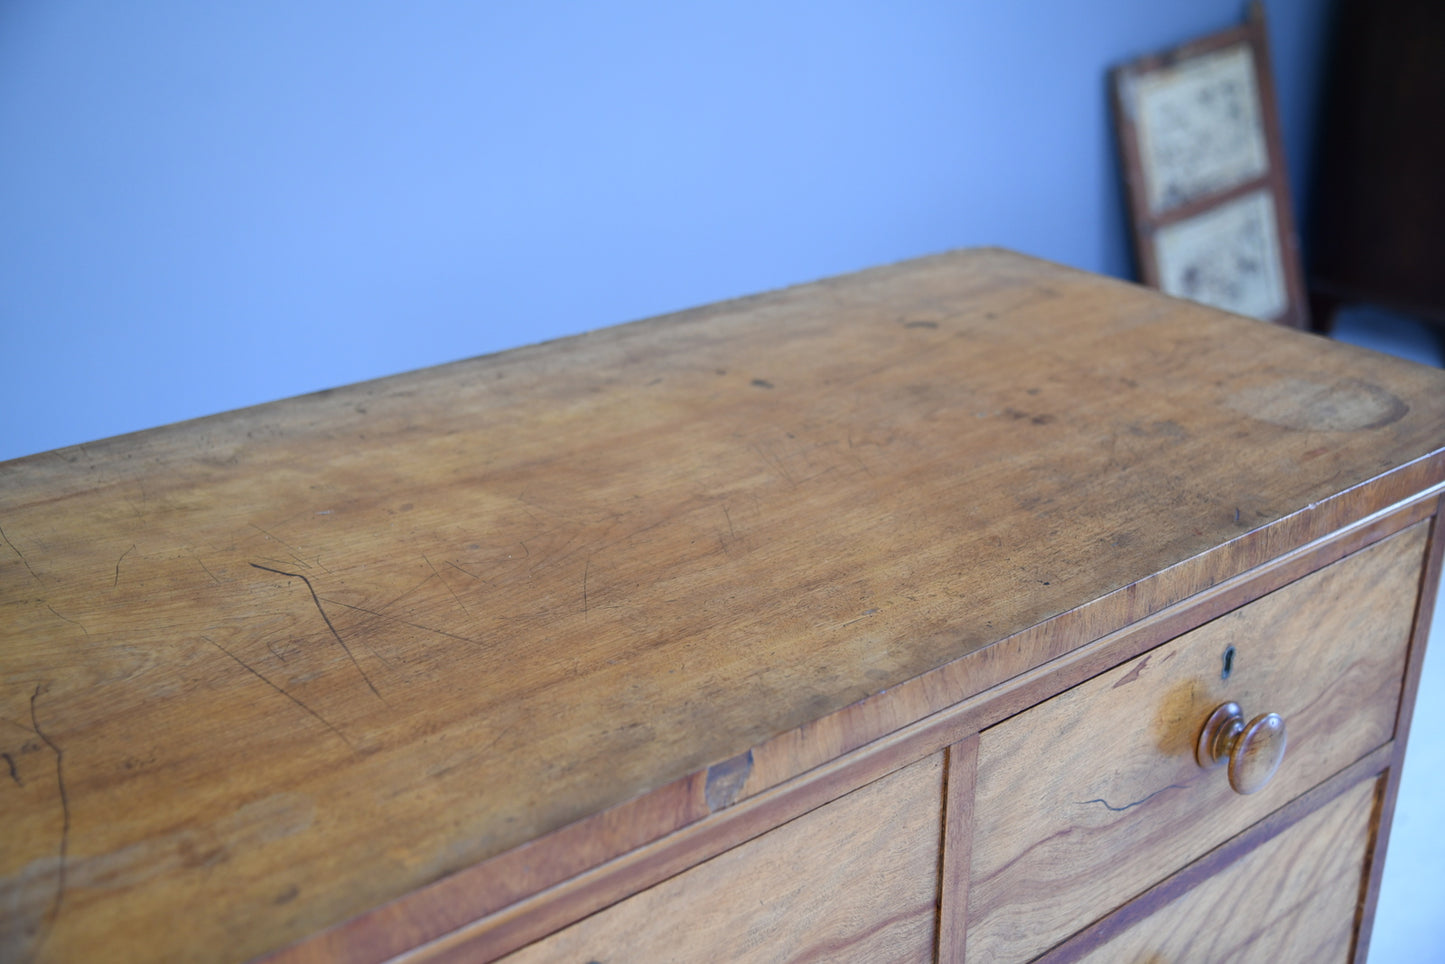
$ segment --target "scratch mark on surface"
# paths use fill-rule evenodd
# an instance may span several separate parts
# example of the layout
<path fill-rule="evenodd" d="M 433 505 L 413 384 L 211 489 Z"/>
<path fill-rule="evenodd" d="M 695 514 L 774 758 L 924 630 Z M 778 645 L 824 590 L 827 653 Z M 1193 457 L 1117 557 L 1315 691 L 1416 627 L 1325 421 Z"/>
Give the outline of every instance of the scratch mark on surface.
<path fill-rule="evenodd" d="M 400 618 L 383 612 L 328 598 L 326 602 L 382 619 L 395 622 L 438 635 L 475 645 L 483 645 L 481 641 L 422 624 Z"/>
<path fill-rule="evenodd" d="M 787 470 L 785 465 L 781 458 L 776 456 L 770 456 L 758 443 L 751 446 L 764 463 L 791 486 L 796 488 L 798 484 Z"/>
<path fill-rule="evenodd" d="M 129 496 L 124 499 L 137 519 L 145 520 L 145 513 L 142 506 L 148 502 L 148 497 L 144 483 L 139 484 L 141 497 L 140 504 L 136 503 L 134 499 Z"/>
<path fill-rule="evenodd" d="M 304 702 L 262 674 L 223 646 L 206 636 L 200 637 L 226 655 L 248 672 L 296 705 L 323 725 L 346 744 L 349 749 L 356 753 L 356 748 L 346 736 L 339 729 Z"/>
<path fill-rule="evenodd" d="M 733 524 L 728 507 L 724 504 L 723 509 L 724 514 L 729 526 L 729 537 L 735 540 L 736 536 Z"/>
<path fill-rule="evenodd" d="M 23 780 L 20 777 L 14 760 L 9 752 L 0 753 L 0 756 L 7 762 L 10 777 L 17 786 L 24 786 Z"/>
<path fill-rule="evenodd" d="M 289 559 L 284 559 L 271 556 L 259 556 L 259 558 L 267 562 L 274 563 L 279 566 L 287 566 L 297 561 L 293 558 Z"/>
<path fill-rule="evenodd" d="M 549 555 L 530 567 L 529 572 L 534 575 L 539 570 L 551 564 L 553 560 L 563 560 L 571 555 L 571 548 L 584 533 L 584 529 L 579 527 L 570 533 L 561 546 L 551 549 Z"/>
<path fill-rule="evenodd" d="M 804 478 L 801 482 L 812 482 L 837 470 L 838 466 L 830 466 L 815 474 Z"/>
<path fill-rule="evenodd" d="M 22 563 L 25 567 L 35 579 L 39 580 L 40 578 L 31 567 L 24 555 L 13 542 L 5 533 L 2 526 L 0 528 L 0 538 L 6 542 L 20 559 Z"/>
<path fill-rule="evenodd" d="M 859 617 L 842 624 L 840 628 L 846 627 L 862 621 L 868 617 L 877 614 L 882 610 L 875 608 L 864 611 Z"/>
<path fill-rule="evenodd" d="M 667 518 L 663 518 L 639 528 L 630 530 L 616 539 L 599 544 L 599 548 L 610 548 L 616 546 L 625 546 L 634 544 L 643 536 L 655 529 L 671 524 L 673 520 Z"/>
<path fill-rule="evenodd" d="M 1102 804 L 1107 809 L 1113 812 L 1123 812 L 1143 804 L 1154 797 L 1170 789 L 1187 789 L 1184 785 L 1171 784 L 1154 792 L 1139 800 L 1120 807 L 1111 806 L 1106 800 L 1099 798 L 1078 802 L 1079 805 L 1086 805 L 1096 803 Z"/>
<path fill-rule="evenodd" d="M 584 567 L 584 574 L 582 586 L 583 604 L 583 612 L 585 617 L 588 611 L 588 579 L 590 571 L 590 556 L 586 561 Z"/>
<path fill-rule="evenodd" d="M 275 569 L 255 563 L 250 564 L 255 568 L 291 578 L 300 579 L 306 586 L 324 622 L 374 695 L 384 703 L 386 702 L 356 658 L 329 618 L 310 580 L 304 575 Z"/>
<path fill-rule="evenodd" d="M 36 702 L 41 693 L 45 691 L 43 684 L 37 684 L 30 700 L 30 713 L 34 732 L 55 754 L 56 777 L 62 812 L 62 827 L 58 850 L 57 888 L 52 905 L 46 917 L 47 935 L 61 909 L 66 887 L 67 862 L 71 817 L 63 769 L 63 752 L 43 730 L 38 721 Z"/>
<path fill-rule="evenodd" d="M 45 607 L 54 615 L 58 618 L 74 625 L 81 629 L 83 634 L 87 636 L 90 635 L 84 626 L 77 621 L 64 616 L 57 612 L 48 602 Z"/>
<path fill-rule="evenodd" d="M 505 736 L 517 726 L 517 722 L 515 720 L 501 729 L 479 752 L 478 756 L 484 755 L 491 751 L 501 740 Z"/>
<path fill-rule="evenodd" d="M 454 562 L 449 561 L 445 564 L 474 579 L 480 579 L 480 577 L 461 567 Z"/>
<path fill-rule="evenodd" d="M 294 560 L 296 562 L 304 568 L 312 568 L 298 554 L 297 548 L 280 539 L 270 532 L 253 523 L 247 523 L 250 527 L 261 533 L 268 538 L 276 542 L 286 548 Z"/>
<path fill-rule="evenodd" d="M 219 584 L 222 582 L 206 565 L 201 559 L 193 555 L 193 557 L 200 566 L 213 580 Z"/>
<path fill-rule="evenodd" d="M 510 732 L 516 728 L 518 722 L 514 720 L 496 733 L 494 737 L 478 750 L 446 766 L 428 771 L 427 775 L 430 779 L 438 780 L 462 767 L 469 766 L 479 759 L 483 758 Z"/>
<path fill-rule="evenodd" d="M 128 554 L 136 549 L 136 545 L 132 543 L 132 546 L 123 552 L 115 564 L 115 574 L 113 584 L 113 588 L 118 586 L 120 567 L 121 563 Z"/>
<path fill-rule="evenodd" d="M 415 585 L 405 590 L 381 605 L 377 607 L 378 614 L 382 613 L 394 606 L 403 599 L 418 591 L 432 579 L 435 575 L 429 575 Z M 334 601 L 327 599 L 328 603 Z"/>
<path fill-rule="evenodd" d="M 466 606 L 447 581 L 430 561 L 426 554 L 422 553 L 423 560 L 427 563 L 433 574 L 441 581 L 448 590 L 452 597 L 467 616 L 470 617 L 470 613 Z"/>

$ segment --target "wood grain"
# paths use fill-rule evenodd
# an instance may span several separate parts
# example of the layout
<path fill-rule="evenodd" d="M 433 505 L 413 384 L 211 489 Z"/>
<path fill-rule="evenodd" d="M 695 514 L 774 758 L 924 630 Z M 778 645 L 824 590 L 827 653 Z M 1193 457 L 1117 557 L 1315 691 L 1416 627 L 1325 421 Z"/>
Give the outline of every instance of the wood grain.
<path fill-rule="evenodd" d="M 979 739 L 976 734 L 946 749 L 946 786 L 944 839 L 941 861 L 937 955 L 940 962 L 962 961 L 965 953 L 967 910 L 967 894 L 970 875 L 973 830 L 972 815 L 974 804 Z"/>
<path fill-rule="evenodd" d="M 1392 737 L 1429 523 L 1420 523 L 984 732 L 980 745 L 968 935 L 968 955 L 998 962 L 1028 960 L 1146 888 L 1171 869 L 1185 865 Z M 1234 793 L 1221 770 L 1202 770 L 1193 757 L 1197 734 L 1213 708 L 1230 699 L 1251 714 L 1273 709 L 1287 719 L 1292 741 L 1283 766 L 1266 788 L 1247 798 Z M 1228 680 L 1221 679 L 1221 656 L 1229 645 L 1236 649 L 1235 668 Z"/>
<path fill-rule="evenodd" d="M 1305 818 L 1338 799 L 1365 781 L 1376 782 L 1390 765 L 1395 744 L 1391 741 L 1371 752 L 1322 783 L 1296 798 L 1196 861 L 1177 871 L 1109 915 L 1058 945 L 1037 960 L 1039 964 L 1074 964 L 1152 914 L 1182 898 L 1210 878 L 1226 870 Z"/>
<path fill-rule="evenodd" d="M 944 775 L 942 754 L 935 754 L 545 939 L 504 959 L 511 964 L 610 962 L 897 961 L 933 961 Z"/>
<path fill-rule="evenodd" d="M 1379 781 L 1367 781 L 1256 849 L 1252 853 L 1079 960 L 1088 964 L 1152 964 L 1161 960 L 1177 964 L 1224 964 L 1268 961 L 1277 964 L 1323 964 L 1350 961 L 1353 949 L 1358 904 L 1366 873 L 1365 864 L 1379 802 Z"/>
<path fill-rule="evenodd" d="M 1392 508 L 1217 586 L 1207 592 L 938 713 L 923 716 L 926 707 L 916 707 L 918 721 L 761 794 L 748 797 L 645 846 L 630 844 L 621 829 L 648 816 L 632 812 L 652 797 L 673 799 L 686 789 L 684 785 L 644 797 L 450 877 L 289 950 L 279 958 L 288 962 L 321 961 L 356 955 L 356 948 L 408 947 L 418 920 L 433 922 L 461 908 L 484 906 L 478 896 L 509 892 L 542 879 L 542 871 L 555 873 L 558 884 L 531 898 L 476 918 L 404 959 L 432 960 L 431 953 L 471 955 L 459 959 L 483 959 L 513 949 L 821 804 L 909 762 L 948 748 L 951 755 L 973 741 L 976 731 L 1015 714 L 1072 685 L 1391 534 L 1428 518 L 1437 501 L 1433 497 Z M 571 877 L 577 839 L 589 842 L 594 850 L 603 839 L 620 848 L 596 870 Z M 954 912 L 945 921 L 955 942 L 964 936 L 960 912 L 966 881 L 949 898 L 949 879 L 944 879 L 942 902 Z M 957 859 L 966 847 L 955 838 L 972 830 L 951 823 L 944 858 L 945 874 L 968 871 Z M 972 792 L 950 778 L 950 794 Z"/>
<path fill-rule="evenodd" d="M 0 948 L 19 959 L 77 959 L 103 945 L 112 958 L 243 959 L 280 949 L 580 822 L 597 821 L 523 873 L 422 906 L 384 943 L 347 945 L 356 960 L 392 955 L 709 814 L 708 769 L 753 753 L 734 804 L 1442 482 L 1445 379 L 1438 372 L 1229 317 L 1122 284 L 1000 251 L 954 253 L 0 465 L 0 707 L 0 859 Z"/>
<path fill-rule="evenodd" d="M 931 719 L 892 735 L 785 784 L 714 813 L 656 841 L 636 847 L 535 894 L 470 921 L 395 958 L 399 962 L 467 962 L 495 959 L 722 853 L 930 755 L 939 753 L 959 738 L 976 736 L 965 719 Z M 563 855 L 551 836 L 492 861 L 485 862 L 272 957 L 287 964 L 355 957 L 357 947 L 374 956 L 376 949 L 393 946 L 397 933 L 408 934 L 419 909 L 444 912 L 464 903 L 456 897 L 473 889 L 489 894 L 495 891 L 494 879 L 515 870 L 529 871 L 527 856 L 549 869 L 556 869 Z M 616 840 L 621 836 L 592 828 L 603 839 Z M 565 837 L 593 822 L 586 821 L 561 833 Z"/>
<path fill-rule="evenodd" d="M 649 795 L 459 873 L 286 951 L 279 959 L 300 963 L 356 956 L 356 948 L 410 947 L 419 921 L 434 922 L 459 909 L 498 905 L 492 897 L 536 885 L 546 871 L 565 882 L 467 923 L 404 958 L 410 962 L 459 955 L 461 960 L 486 959 L 520 946 L 716 854 L 907 763 L 947 748 L 952 757 L 974 742 L 977 732 L 1097 673 L 1393 533 L 1429 517 L 1436 500 L 1428 498 L 1383 511 L 1318 543 L 1313 543 L 1069 655 L 927 717 L 919 706 L 917 722 L 770 790 L 736 802 L 650 844 L 638 846 L 622 830 L 649 817 L 634 811 L 651 798 L 677 799 L 686 791 L 686 783 Z M 948 826 L 941 905 L 952 910 L 939 924 L 954 943 L 962 939 L 966 879 L 948 882 L 969 869 L 961 857 L 971 840 L 971 828 L 956 820 Z M 600 840 L 619 848 L 595 871 L 574 876 L 580 839 L 595 853 Z M 949 777 L 949 793 L 972 797 L 972 785 Z M 940 941 L 944 960 L 951 945 Z M 964 954 L 960 943 L 952 959 Z"/>
<path fill-rule="evenodd" d="M 1374 837 L 1369 857 L 1370 872 L 1362 901 L 1359 932 L 1354 956 L 1355 964 L 1365 964 L 1367 957 L 1391 831 L 1395 803 L 1399 790 L 1412 720 L 1412 711 L 1416 700 L 1437 597 L 1443 570 L 1442 561 L 1445 557 L 1445 536 L 1441 529 L 1441 519 L 1438 511 L 1431 524 L 1431 540 L 1425 567 L 1421 577 L 1420 602 L 1412 629 L 1410 659 L 1407 665 L 1395 735 L 1395 753 L 1385 781 L 1378 829 Z"/>

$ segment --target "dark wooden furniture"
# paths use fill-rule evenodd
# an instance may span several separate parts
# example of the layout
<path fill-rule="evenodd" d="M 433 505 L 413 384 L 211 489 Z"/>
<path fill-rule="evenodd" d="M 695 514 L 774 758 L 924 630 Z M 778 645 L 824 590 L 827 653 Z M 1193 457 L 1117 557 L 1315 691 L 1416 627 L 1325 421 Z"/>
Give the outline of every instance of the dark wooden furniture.
<path fill-rule="evenodd" d="M 1308 251 L 1312 312 L 1317 327 L 1328 331 L 1334 312 L 1345 304 L 1369 302 L 1445 326 L 1445 178 L 1445 123 L 1445 6 L 1433 0 L 1344 0 L 1339 4 L 1321 121 L 1318 169 L 1312 200 Z"/>
<path fill-rule="evenodd" d="M 0 464 L 0 955 L 7 960 L 645 960 L 855 959 L 1104 960 L 1188 952 L 1213 960 L 1242 943 L 1278 961 L 1363 957 L 1439 569 L 1438 509 L 1445 480 L 1445 374 L 1002 251 L 945 254 L 470 361 Z M 1232 701 L 1247 722 L 1277 712 L 1288 743 L 1278 771 L 1256 788 L 1278 735 L 1248 734 L 1233 765 L 1202 767 L 1199 737 L 1215 708 Z"/>

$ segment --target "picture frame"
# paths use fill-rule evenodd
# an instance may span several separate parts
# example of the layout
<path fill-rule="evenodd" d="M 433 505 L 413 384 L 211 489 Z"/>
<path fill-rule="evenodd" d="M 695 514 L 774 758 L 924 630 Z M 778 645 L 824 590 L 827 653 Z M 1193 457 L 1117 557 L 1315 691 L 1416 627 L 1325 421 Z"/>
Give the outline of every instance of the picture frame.
<path fill-rule="evenodd" d="M 1243 24 L 1119 66 L 1111 72 L 1110 87 L 1140 280 L 1167 293 L 1267 321 L 1299 328 L 1308 328 L 1307 298 L 1291 206 L 1262 7 L 1254 3 Z"/>

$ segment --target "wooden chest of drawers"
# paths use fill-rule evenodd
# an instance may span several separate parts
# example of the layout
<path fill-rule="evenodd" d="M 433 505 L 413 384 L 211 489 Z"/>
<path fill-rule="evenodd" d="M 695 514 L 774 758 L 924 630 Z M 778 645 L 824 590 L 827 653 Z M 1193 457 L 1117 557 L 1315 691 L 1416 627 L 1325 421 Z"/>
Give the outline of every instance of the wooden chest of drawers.
<path fill-rule="evenodd" d="M 1364 955 L 1440 562 L 1436 518 L 1445 481 L 1445 378 L 1440 373 L 1004 252 L 958 252 L 0 465 L 0 958 L 7 960 L 541 961 L 760 960 L 1358 960 Z M 1214 710 L 1233 702 L 1240 725 L 1200 741 Z"/>

